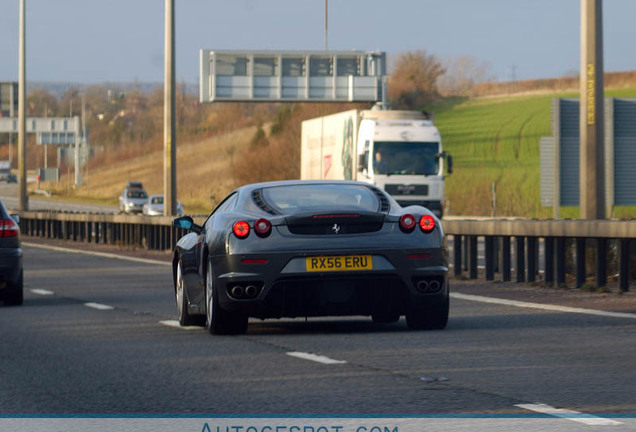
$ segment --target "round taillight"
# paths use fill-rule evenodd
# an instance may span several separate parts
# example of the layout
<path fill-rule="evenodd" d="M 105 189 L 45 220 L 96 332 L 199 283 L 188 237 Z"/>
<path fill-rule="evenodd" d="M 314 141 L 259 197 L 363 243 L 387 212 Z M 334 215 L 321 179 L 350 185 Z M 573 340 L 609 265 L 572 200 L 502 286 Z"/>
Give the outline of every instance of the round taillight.
<path fill-rule="evenodd" d="M 239 238 L 246 238 L 249 234 L 249 229 L 250 231 L 249 225 L 247 222 L 243 221 L 239 221 L 234 224 L 233 229 L 234 234 Z"/>
<path fill-rule="evenodd" d="M 410 214 L 406 214 L 401 216 L 399 220 L 399 224 L 402 230 L 405 231 L 409 232 L 413 230 L 416 224 L 416 220 L 414 216 Z"/>
<path fill-rule="evenodd" d="M 433 217 L 429 215 L 425 215 L 420 218 L 420 220 L 419 224 L 421 229 L 426 233 L 430 233 L 435 227 L 435 221 Z"/>
<path fill-rule="evenodd" d="M 271 230 L 271 224 L 267 219 L 261 218 L 256 221 L 254 225 L 254 229 L 257 235 L 262 236 L 266 236 L 270 234 Z"/>

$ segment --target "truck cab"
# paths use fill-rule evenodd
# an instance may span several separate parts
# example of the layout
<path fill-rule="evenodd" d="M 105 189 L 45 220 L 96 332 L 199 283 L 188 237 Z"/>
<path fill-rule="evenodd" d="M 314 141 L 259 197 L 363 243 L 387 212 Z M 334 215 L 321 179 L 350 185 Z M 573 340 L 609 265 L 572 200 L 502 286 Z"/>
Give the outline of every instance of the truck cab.
<path fill-rule="evenodd" d="M 452 159 L 443 152 L 441 138 L 438 130 L 424 113 L 416 111 L 393 111 L 371 110 L 362 113 L 357 140 L 358 164 L 357 179 L 374 184 L 392 195 L 401 206 L 422 205 L 430 209 L 440 218 L 443 214 L 444 184 L 444 164 L 448 161 L 448 172 L 452 172 Z"/>

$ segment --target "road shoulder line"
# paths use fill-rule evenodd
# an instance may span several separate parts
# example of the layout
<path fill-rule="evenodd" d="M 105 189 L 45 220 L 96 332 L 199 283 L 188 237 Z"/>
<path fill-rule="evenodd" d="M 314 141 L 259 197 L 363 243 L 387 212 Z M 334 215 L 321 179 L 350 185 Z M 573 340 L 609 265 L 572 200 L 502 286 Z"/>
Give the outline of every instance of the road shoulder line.
<path fill-rule="evenodd" d="M 483 296 L 458 293 L 450 293 L 451 298 L 478 302 L 496 304 L 524 308 L 536 309 L 559 312 L 583 314 L 608 317 L 619 318 L 636 319 L 636 314 L 629 313 L 611 312 L 590 309 L 578 308 L 548 304 L 537 303 L 503 299 Z"/>
<path fill-rule="evenodd" d="M 111 258 L 153 265 L 172 266 L 170 262 L 141 258 L 131 257 L 123 255 L 119 255 L 111 253 L 81 250 L 48 245 L 44 245 L 28 242 L 22 242 L 23 247 L 24 246 L 37 248 L 63 252 L 90 255 L 100 257 Z"/>

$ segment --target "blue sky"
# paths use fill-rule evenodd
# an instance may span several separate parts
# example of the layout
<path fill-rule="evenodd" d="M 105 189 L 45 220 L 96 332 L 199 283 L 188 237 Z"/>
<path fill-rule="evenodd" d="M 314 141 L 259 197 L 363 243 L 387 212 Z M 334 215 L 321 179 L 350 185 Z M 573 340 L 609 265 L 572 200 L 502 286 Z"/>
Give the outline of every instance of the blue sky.
<path fill-rule="evenodd" d="M 386 51 L 389 56 L 408 51 L 424 50 L 446 60 L 466 54 L 490 66 L 489 72 L 494 79 L 505 80 L 512 78 L 513 65 L 517 79 L 557 77 L 579 69 L 580 0 L 329 0 L 329 49 L 338 50 L 360 49 Z M 27 80 L 90 83 L 108 81 L 163 81 L 164 0 L 26 0 L 27 4 Z M 177 78 L 193 83 L 198 81 L 198 49 L 275 50 L 318 50 L 324 48 L 324 0 L 176 0 Z M 636 70 L 636 0 L 604 0 L 605 71 Z M 18 80 L 18 54 L 19 0 L 0 0 L 0 81 Z"/>

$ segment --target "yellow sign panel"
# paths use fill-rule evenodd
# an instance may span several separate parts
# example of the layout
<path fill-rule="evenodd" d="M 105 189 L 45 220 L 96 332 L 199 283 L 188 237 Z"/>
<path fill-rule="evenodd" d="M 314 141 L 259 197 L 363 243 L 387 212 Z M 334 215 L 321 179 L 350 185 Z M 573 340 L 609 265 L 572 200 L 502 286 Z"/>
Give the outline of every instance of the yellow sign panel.
<path fill-rule="evenodd" d="M 306 267 L 308 272 L 344 271 L 367 270 L 372 270 L 372 259 L 371 255 L 350 255 L 348 256 L 319 256 L 306 258 Z"/>
<path fill-rule="evenodd" d="M 595 67 L 594 63 L 589 63 L 587 66 L 587 78 L 586 83 L 587 87 L 586 91 L 587 99 L 586 109 L 587 115 L 587 125 L 595 125 L 595 105 L 596 101 L 595 92 Z"/>

